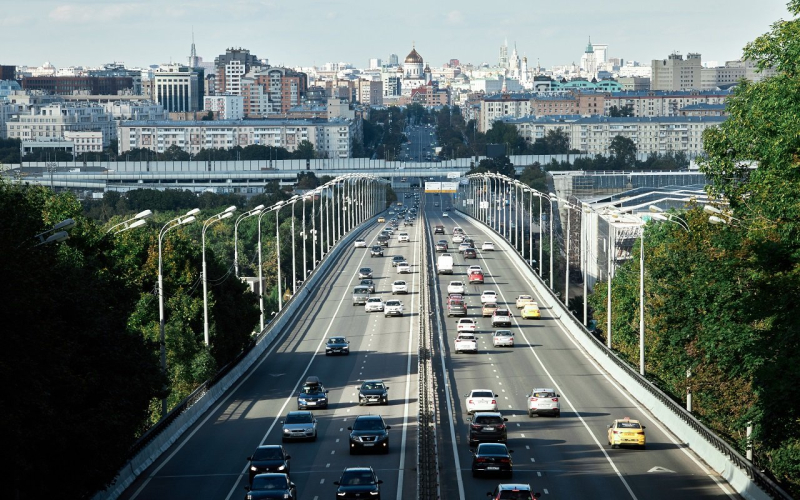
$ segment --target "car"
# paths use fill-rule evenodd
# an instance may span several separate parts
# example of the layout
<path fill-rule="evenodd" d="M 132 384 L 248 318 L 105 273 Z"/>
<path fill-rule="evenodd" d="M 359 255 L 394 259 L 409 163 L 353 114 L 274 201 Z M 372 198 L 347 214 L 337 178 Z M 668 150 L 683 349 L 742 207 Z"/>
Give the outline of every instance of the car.
<path fill-rule="evenodd" d="M 475 249 L 473 248 L 467 248 L 463 251 L 463 255 L 465 259 L 473 259 L 477 258 L 477 253 Z"/>
<path fill-rule="evenodd" d="M 448 306 L 451 302 L 459 301 L 457 302 L 463 302 L 464 298 L 462 294 L 454 292 L 448 294 L 447 301 Z"/>
<path fill-rule="evenodd" d="M 526 304 L 533 302 L 533 298 L 531 295 L 523 294 L 524 295 L 519 295 L 516 299 L 515 303 L 517 308 L 519 309 L 523 308 Z"/>
<path fill-rule="evenodd" d="M 510 310 L 503 308 L 499 308 L 495 310 L 492 316 L 492 326 L 511 326 L 512 322 L 512 315 Z"/>
<path fill-rule="evenodd" d="M 414 217 L 412 215 L 411 217 L 407 217 L 404 222 L 404 225 L 407 226 L 413 226 Z"/>
<path fill-rule="evenodd" d="M 383 480 L 379 480 L 371 467 L 349 467 L 344 470 L 338 481 L 332 483 L 337 486 L 336 499 L 342 499 L 355 498 L 380 500 L 380 485 Z"/>
<path fill-rule="evenodd" d="M 463 242 L 464 237 L 462 233 L 455 233 L 452 238 L 452 242 L 455 244 L 457 243 L 459 244 Z"/>
<path fill-rule="evenodd" d="M 495 303 L 488 302 L 490 303 L 484 303 L 482 307 L 482 316 L 485 317 L 491 317 L 498 308 L 498 305 Z"/>
<path fill-rule="evenodd" d="M 484 282 L 484 276 L 482 272 L 483 271 L 474 271 L 469 273 L 468 278 L 469 283 L 471 284 L 475 283 L 476 284 L 483 284 Z"/>
<path fill-rule="evenodd" d="M 364 267 L 359 269 L 358 276 L 359 279 L 372 279 L 373 277 L 373 272 L 371 268 L 367 267 Z"/>
<path fill-rule="evenodd" d="M 521 315 L 522 319 L 540 319 L 541 315 L 538 305 L 535 301 L 530 303 L 526 304 L 522 310 Z"/>
<path fill-rule="evenodd" d="M 527 410 L 529 418 L 534 415 L 551 415 L 556 417 L 560 417 L 560 396 L 551 388 L 535 388 L 526 396 L 527 400 Z"/>
<path fill-rule="evenodd" d="M 384 305 L 384 309 L 383 309 L 385 317 L 392 316 L 398 316 L 402 317 L 404 312 L 404 308 L 403 303 L 399 300 L 393 299 L 391 300 L 387 300 Z"/>
<path fill-rule="evenodd" d="M 388 247 L 390 238 L 388 234 L 382 234 L 377 237 L 377 240 L 378 244 L 384 247 Z M 382 253 L 381 256 L 383 256 Z"/>
<path fill-rule="evenodd" d="M 396 255 L 392 257 L 391 263 L 392 267 L 396 267 L 399 263 L 404 261 L 406 260 L 404 256 L 398 255 Z"/>
<path fill-rule="evenodd" d="M 254 477 L 260 474 L 269 473 L 277 473 L 290 474 L 290 457 L 282 445 L 261 445 L 256 448 L 252 455 L 246 458 L 250 462 L 248 467 L 249 475 L 249 481 L 251 485 Z"/>
<path fill-rule="evenodd" d="M 512 347 L 514 346 L 514 333 L 509 330 L 498 330 L 493 333 L 492 338 L 492 342 L 494 347 L 499 347 L 503 346 Z"/>
<path fill-rule="evenodd" d="M 457 333 L 466 332 L 475 332 L 477 328 L 477 323 L 474 319 L 470 318 L 460 318 L 457 322 Z"/>
<path fill-rule="evenodd" d="M 444 217 L 449 217 L 449 214 L 447 212 L 443 212 L 442 215 Z"/>
<path fill-rule="evenodd" d="M 464 396 L 466 399 L 466 410 L 468 414 L 485 411 L 494 412 L 498 411 L 497 401 L 498 395 L 487 389 L 474 389 Z"/>
<path fill-rule="evenodd" d="M 384 228 L 383 232 L 386 232 L 389 236 L 393 235 L 394 231 L 394 229 L 392 225 L 388 225 Z"/>
<path fill-rule="evenodd" d="M 408 289 L 407 282 L 403 280 L 395 280 L 392 285 L 392 295 L 399 294 L 408 294 Z"/>
<path fill-rule="evenodd" d="M 370 254 L 371 257 L 375 257 L 377 256 L 382 257 L 384 256 L 383 247 L 380 245 L 375 245 L 371 247 Z"/>
<path fill-rule="evenodd" d="M 507 442 L 507 428 L 506 423 L 508 419 L 503 417 L 499 412 L 477 412 L 469 419 L 468 434 L 469 446 L 474 446 L 481 442 Z"/>
<path fill-rule="evenodd" d="M 370 297 L 370 286 L 359 285 L 354 287 L 352 298 L 352 302 L 354 306 L 358 305 L 365 304 Z"/>
<path fill-rule="evenodd" d="M 345 355 L 349 355 L 349 341 L 344 337 L 338 336 L 334 336 L 336 337 L 331 337 L 327 340 L 325 354 L 328 355 L 340 354 Z"/>
<path fill-rule="evenodd" d="M 435 245 L 435 251 L 438 252 L 446 252 L 448 249 L 448 245 L 446 241 L 444 240 L 439 240 Z"/>
<path fill-rule="evenodd" d="M 444 227 L 443 225 L 436 225 L 434 228 L 434 234 L 445 234 Z"/>
<path fill-rule="evenodd" d="M 448 317 L 453 316 L 467 316 L 467 308 L 466 304 L 462 301 L 450 300 L 448 304 Z"/>
<path fill-rule="evenodd" d="M 315 441 L 317 437 L 317 421 L 312 412 L 308 411 L 291 411 L 286 415 L 285 419 L 281 421 L 282 427 L 282 440 L 285 441 L 293 439 L 306 439 Z"/>
<path fill-rule="evenodd" d="M 411 268 L 408 262 L 405 261 L 401 262 L 397 265 L 397 272 L 401 274 L 407 274 L 411 273 Z"/>
<path fill-rule="evenodd" d="M 409 234 L 406 232 L 400 232 L 398 235 L 398 241 L 401 242 L 408 242 L 410 241 Z"/>
<path fill-rule="evenodd" d="M 364 280 L 360 280 L 360 286 L 365 286 L 369 288 L 369 292 L 371 293 L 375 293 L 376 288 L 375 287 L 374 281 L 371 279 L 362 279 Z"/>
<path fill-rule="evenodd" d="M 372 404 L 389 405 L 388 394 L 389 387 L 381 380 L 365 380 L 359 388 L 359 405 L 367 405 Z"/>
<path fill-rule="evenodd" d="M 350 455 L 360 451 L 380 451 L 384 453 L 389 453 L 389 436 L 388 431 L 391 427 L 385 424 L 383 418 L 379 415 L 361 415 L 356 417 L 352 426 L 348 427 L 350 431 L 349 442 Z"/>
<path fill-rule="evenodd" d="M 377 222 L 380 223 L 385 223 L 385 217 L 381 216 L 379 218 L 378 216 Z"/>
<path fill-rule="evenodd" d="M 252 480 L 250 485 L 244 487 L 247 492 L 246 499 L 251 500 L 274 499 L 287 499 L 294 500 L 298 498 L 295 484 L 291 482 L 288 475 L 283 473 L 267 473 L 256 475 Z"/>
<path fill-rule="evenodd" d="M 515 483 L 510 484 L 500 484 L 495 488 L 493 492 L 487 492 L 487 496 L 492 500 L 534 500 L 541 497 L 541 492 L 533 492 L 529 484 Z"/>
<path fill-rule="evenodd" d="M 639 420 L 634 420 L 629 417 L 614 420 L 608 427 L 608 444 L 613 448 L 617 448 L 621 446 L 638 446 L 644 449 L 646 446 L 645 426 L 641 424 Z"/>
<path fill-rule="evenodd" d="M 510 457 L 514 450 L 509 450 L 505 444 L 501 443 L 480 443 L 473 452 L 472 471 L 472 476 L 475 477 L 482 473 L 492 473 L 503 474 L 511 477 L 513 473 L 513 463 Z"/>
<path fill-rule="evenodd" d="M 494 243 L 489 241 L 487 241 L 482 243 L 481 250 L 484 251 L 494 251 L 495 249 Z"/>
<path fill-rule="evenodd" d="M 463 294 L 465 291 L 465 287 L 463 281 L 451 281 L 448 285 L 447 290 L 448 294 Z"/>
<path fill-rule="evenodd" d="M 455 344 L 454 349 L 456 354 L 462 352 L 471 352 L 478 353 L 477 343 L 477 339 L 474 334 L 470 333 L 459 333 L 455 340 Z"/>
<path fill-rule="evenodd" d="M 367 243 L 365 239 L 361 238 L 355 240 L 354 245 L 355 248 L 365 248 L 367 247 Z"/>
<path fill-rule="evenodd" d="M 365 307 L 365 312 L 370 313 L 368 312 L 373 312 L 377 311 L 382 312 L 384 309 L 384 305 L 382 299 L 379 297 L 370 297 L 366 300 Z"/>
<path fill-rule="evenodd" d="M 439 202 L 435 202 L 434 205 L 434 207 L 439 207 Z"/>
<path fill-rule="evenodd" d="M 328 389 L 327 391 L 316 376 L 308 376 L 297 398 L 297 410 L 307 409 L 328 408 Z"/>
<path fill-rule="evenodd" d="M 459 253 L 463 253 L 466 250 L 471 248 L 469 244 L 470 243 L 462 242 L 459 245 L 458 249 Z"/>
<path fill-rule="evenodd" d="M 470 248 L 475 249 L 475 244 L 473 239 L 466 236 L 462 242 L 468 244 Z"/>
<path fill-rule="evenodd" d="M 472 265 L 468 267 L 467 272 L 468 274 L 474 272 L 478 272 L 482 273 L 483 272 L 481 266 L 479 265 Z"/>
<path fill-rule="evenodd" d="M 481 295 L 480 299 L 482 304 L 489 303 L 497 303 L 497 293 L 493 290 L 485 290 Z"/>

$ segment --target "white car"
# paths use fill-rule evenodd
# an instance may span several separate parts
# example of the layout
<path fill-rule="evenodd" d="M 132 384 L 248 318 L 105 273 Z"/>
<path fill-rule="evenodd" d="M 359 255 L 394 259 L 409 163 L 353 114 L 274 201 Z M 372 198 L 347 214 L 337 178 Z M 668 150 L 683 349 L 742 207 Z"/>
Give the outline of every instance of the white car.
<path fill-rule="evenodd" d="M 494 243 L 489 241 L 487 241 L 482 243 L 481 251 L 494 251 L 495 249 Z"/>
<path fill-rule="evenodd" d="M 463 281 L 451 281 L 448 286 L 447 291 L 448 295 L 451 294 L 465 294 L 465 287 Z"/>
<path fill-rule="evenodd" d="M 369 313 L 370 312 L 378 311 L 380 312 L 384 310 L 384 305 L 382 299 L 379 297 L 371 297 L 366 300 L 365 306 L 365 312 Z"/>
<path fill-rule="evenodd" d="M 384 309 L 384 313 L 385 317 L 392 316 L 403 316 L 404 308 L 403 304 L 401 301 L 394 299 L 386 301 Z"/>
<path fill-rule="evenodd" d="M 466 332 L 476 332 L 477 324 L 475 320 L 471 318 L 460 318 L 457 322 L 457 333 Z"/>
<path fill-rule="evenodd" d="M 491 290 L 485 290 L 481 295 L 480 299 L 482 304 L 489 303 L 497 303 L 497 294 L 495 291 Z"/>
<path fill-rule="evenodd" d="M 455 341 L 455 353 L 465 352 L 466 351 L 476 353 L 478 352 L 477 345 L 477 340 L 474 334 L 468 333 L 460 333 L 457 337 Z"/>
<path fill-rule="evenodd" d="M 365 239 L 360 238 L 356 240 L 354 244 L 355 248 L 365 248 L 367 247 L 367 243 Z"/>
<path fill-rule="evenodd" d="M 406 274 L 411 273 L 411 269 L 409 263 L 404 261 L 397 264 L 397 272 L 400 274 Z"/>
<path fill-rule="evenodd" d="M 452 240 L 453 243 L 459 243 L 463 242 L 464 237 L 463 234 L 457 233 L 453 235 Z"/>
<path fill-rule="evenodd" d="M 474 272 L 483 273 L 481 266 L 477 265 L 470 265 L 467 271 L 467 275 L 468 275 Z"/>
<path fill-rule="evenodd" d="M 398 280 L 393 282 L 392 287 L 392 295 L 399 294 L 408 294 L 408 289 L 406 281 L 402 280 Z"/>
<path fill-rule="evenodd" d="M 495 347 L 505 346 L 512 347 L 514 346 L 514 333 L 509 330 L 498 330 L 493 333 L 492 339 L 493 345 Z"/>
<path fill-rule="evenodd" d="M 445 217 L 449 217 L 448 213 L 447 212 L 443 212 L 442 216 Z"/>
<path fill-rule="evenodd" d="M 465 395 L 466 401 L 466 409 L 468 414 L 471 414 L 475 412 L 485 411 L 494 412 L 498 411 L 497 401 L 498 395 L 487 389 L 476 389 Z"/>
<path fill-rule="evenodd" d="M 398 235 L 398 241 L 401 242 L 409 242 L 410 240 L 409 236 L 407 232 L 400 232 Z"/>
<path fill-rule="evenodd" d="M 560 417 L 560 403 L 559 401 L 560 395 L 556 393 L 554 389 L 550 388 L 534 388 L 526 397 L 528 400 L 527 409 L 529 417 L 533 417 L 534 414 L 541 415 L 548 414 L 556 417 Z"/>

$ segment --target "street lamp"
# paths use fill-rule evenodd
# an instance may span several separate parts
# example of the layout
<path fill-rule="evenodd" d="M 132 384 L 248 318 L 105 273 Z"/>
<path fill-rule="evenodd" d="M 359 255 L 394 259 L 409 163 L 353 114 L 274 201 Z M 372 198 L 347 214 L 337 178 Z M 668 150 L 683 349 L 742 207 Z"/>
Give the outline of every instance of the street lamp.
<path fill-rule="evenodd" d="M 107 234 L 111 232 L 115 229 L 120 226 L 124 226 L 123 228 L 118 230 L 113 233 L 116 234 L 142 226 L 146 224 L 145 218 L 146 219 L 152 216 L 152 212 L 148 209 L 138 213 L 132 217 L 109 228 L 106 233 Z"/>
<path fill-rule="evenodd" d="M 69 218 L 58 223 L 48 230 L 34 235 L 34 238 L 39 239 L 39 243 L 33 246 L 37 247 L 42 245 L 60 242 L 69 238 L 67 231 L 74 227 L 76 223 L 73 219 Z M 18 247 L 18 248 L 24 245 L 26 241 L 23 241 Z M 48 233 L 51 236 L 44 238 Z"/>
<path fill-rule="evenodd" d="M 176 227 L 194 222 L 196 220 L 195 215 L 201 211 L 197 208 L 189 211 L 184 215 L 171 220 L 165 224 L 159 232 L 158 245 L 158 282 L 159 304 L 159 321 L 160 343 L 160 358 L 162 371 L 166 377 L 167 372 L 166 361 L 165 338 L 164 292 L 163 283 L 162 258 L 162 241 L 167 232 Z M 162 419 L 167 415 L 167 402 L 166 397 L 162 399 Z"/>
<path fill-rule="evenodd" d="M 207 271 L 205 253 L 205 235 L 208 228 L 214 223 L 231 217 L 236 209 L 236 206 L 231 205 L 223 211 L 217 214 L 204 221 L 201 234 L 202 248 L 202 276 L 203 288 L 204 310 L 204 334 L 205 344 L 209 346 L 208 307 L 207 282 Z"/>
<path fill-rule="evenodd" d="M 258 258 L 259 262 L 258 266 L 259 280 L 260 315 L 260 331 L 263 331 L 265 326 L 264 303 L 264 285 L 263 264 L 262 249 L 261 226 L 261 221 L 263 217 L 271 211 L 275 211 L 286 202 L 280 201 L 274 205 L 261 211 L 258 218 Z"/>
<path fill-rule="evenodd" d="M 289 201 L 291 204 L 291 224 L 292 246 L 292 290 L 293 295 L 296 294 L 297 289 L 296 264 L 296 256 L 295 233 L 295 221 L 294 210 L 296 201 L 300 198 L 299 195 L 294 195 Z"/>
<path fill-rule="evenodd" d="M 246 218 L 253 216 L 259 215 L 265 206 L 263 204 L 257 206 L 251 210 L 242 214 L 238 216 L 235 222 L 234 231 L 234 254 L 235 274 L 238 278 L 239 276 L 238 243 L 238 227 L 241 222 Z"/>

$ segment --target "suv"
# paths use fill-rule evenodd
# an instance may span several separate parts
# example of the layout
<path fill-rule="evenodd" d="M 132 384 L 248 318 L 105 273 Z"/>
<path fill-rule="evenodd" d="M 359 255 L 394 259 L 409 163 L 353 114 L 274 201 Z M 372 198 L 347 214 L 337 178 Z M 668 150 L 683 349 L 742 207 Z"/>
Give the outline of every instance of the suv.
<path fill-rule="evenodd" d="M 448 306 L 448 317 L 453 316 L 467 316 L 467 308 L 466 304 L 462 301 L 454 300 L 450 300 Z"/>
<path fill-rule="evenodd" d="M 388 405 L 388 393 L 389 387 L 385 385 L 382 380 L 365 380 L 359 388 L 359 405 L 366 405 L 373 404 Z"/>
<path fill-rule="evenodd" d="M 377 241 L 380 245 L 384 247 L 388 247 L 389 245 L 389 236 L 386 234 L 382 234 L 377 237 Z"/>
<path fill-rule="evenodd" d="M 374 282 L 372 279 L 362 279 L 364 280 L 360 280 L 359 286 L 365 286 L 369 288 L 369 293 L 375 293 L 376 290 Z"/>
<path fill-rule="evenodd" d="M 379 480 L 371 467 L 349 467 L 344 470 L 339 480 L 332 483 L 337 486 L 337 499 L 358 498 L 368 498 L 380 500 L 380 485 L 383 480 Z"/>
<path fill-rule="evenodd" d="M 503 308 L 499 308 L 495 310 L 492 316 L 492 327 L 499 326 L 505 326 L 510 327 L 512 324 L 512 316 L 511 312 L 507 309 Z"/>
<path fill-rule="evenodd" d="M 533 417 L 534 414 L 540 415 L 545 414 L 549 414 L 560 418 L 560 408 L 559 395 L 551 388 L 535 388 L 526 396 L 527 400 L 527 409 L 529 417 Z"/>
<path fill-rule="evenodd" d="M 541 497 L 541 493 L 537 492 L 533 492 L 529 484 L 521 484 L 515 483 L 513 484 L 498 484 L 494 491 L 487 494 L 490 498 L 490 500 L 534 500 Z"/>
<path fill-rule="evenodd" d="M 383 247 L 380 245 L 375 245 L 371 247 L 370 254 L 371 257 L 377 257 L 375 256 L 383 257 L 384 255 L 383 251 Z"/>
<path fill-rule="evenodd" d="M 468 419 L 469 425 L 468 435 L 469 439 L 469 445 L 473 446 L 481 442 L 507 442 L 507 430 L 505 422 L 509 420 L 503 417 L 499 412 L 476 412 L 472 418 Z"/>
<path fill-rule="evenodd" d="M 360 285 L 355 287 L 354 288 L 352 298 L 353 306 L 365 304 L 370 297 L 370 286 Z"/>
<path fill-rule="evenodd" d="M 297 398 L 297 410 L 305 409 L 326 408 L 328 407 L 328 390 L 324 388 L 316 376 L 309 376 L 305 382 Z"/>
<path fill-rule="evenodd" d="M 386 425 L 382 417 L 378 415 L 359 415 L 355 420 L 352 426 L 348 427 L 350 431 L 349 442 L 350 455 L 362 450 L 379 450 L 388 454 L 389 448 L 389 438 L 388 431 L 391 427 Z"/>
<path fill-rule="evenodd" d="M 386 301 L 384 305 L 384 313 L 385 317 L 394 316 L 398 316 L 402 317 L 404 312 L 404 308 L 403 304 L 400 300 L 392 299 Z"/>
<path fill-rule="evenodd" d="M 250 461 L 249 472 L 249 480 L 251 484 L 255 476 L 259 474 L 270 473 L 282 473 L 289 474 L 290 468 L 289 461 L 291 457 L 287 454 L 285 449 L 280 445 L 264 445 L 258 447 L 251 456 L 246 459 Z"/>
<path fill-rule="evenodd" d="M 447 240 L 438 240 L 435 246 L 435 251 L 438 252 L 446 252 L 448 249 L 448 245 L 446 241 Z"/>
<path fill-rule="evenodd" d="M 467 248 L 463 251 L 463 255 L 465 259 L 473 258 L 477 258 L 477 253 L 475 249 L 473 248 Z"/>

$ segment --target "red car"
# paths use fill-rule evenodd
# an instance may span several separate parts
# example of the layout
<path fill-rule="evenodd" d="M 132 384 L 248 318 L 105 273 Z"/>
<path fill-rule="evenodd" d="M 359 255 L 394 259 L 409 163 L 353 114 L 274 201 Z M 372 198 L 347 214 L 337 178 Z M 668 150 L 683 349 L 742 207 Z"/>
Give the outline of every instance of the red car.
<path fill-rule="evenodd" d="M 476 283 L 483 284 L 484 282 L 484 276 L 482 272 L 476 271 L 475 272 L 471 272 L 469 275 L 469 283 Z"/>

